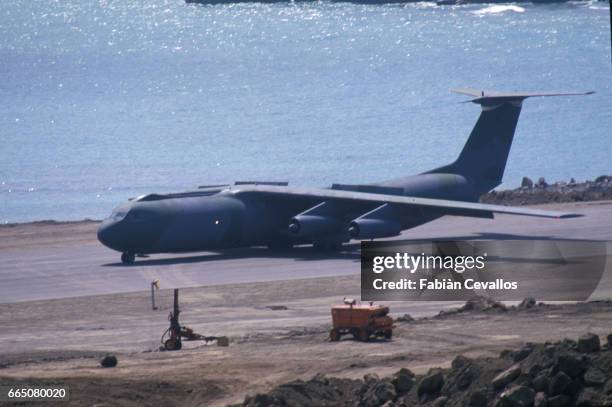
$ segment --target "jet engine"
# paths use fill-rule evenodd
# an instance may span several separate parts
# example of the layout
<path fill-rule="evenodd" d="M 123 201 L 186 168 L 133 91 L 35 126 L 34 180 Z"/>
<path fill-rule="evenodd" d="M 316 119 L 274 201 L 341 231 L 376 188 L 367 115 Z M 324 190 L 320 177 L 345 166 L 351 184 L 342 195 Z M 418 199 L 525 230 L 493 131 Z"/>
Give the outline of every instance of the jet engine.
<path fill-rule="evenodd" d="M 323 202 L 292 218 L 289 222 L 288 227 L 288 231 L 291 235 L 299 237 L 311 237 L 327 235 L 338 233 L 342 228 L 341 221 L 335 217 L 332 205 L 327 202 Z"/>
<path fill-rule="evenodd" d="M 350 236 L 355 239 L 371 239 L 396 236 L 401 233 L 402 227 L 401 223 L 398 221 L 393 209 L 389 204 L 385 204 L 373 210 L 350 222 L 348 229 Z"/>

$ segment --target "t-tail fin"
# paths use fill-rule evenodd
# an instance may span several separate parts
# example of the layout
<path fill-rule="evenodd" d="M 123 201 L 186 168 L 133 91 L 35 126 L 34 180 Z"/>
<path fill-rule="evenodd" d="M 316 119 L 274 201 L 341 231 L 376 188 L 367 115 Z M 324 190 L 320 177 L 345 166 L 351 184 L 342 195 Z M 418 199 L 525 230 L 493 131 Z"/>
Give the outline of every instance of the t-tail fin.
<path fill-rule="evenodd" d="M 508 157 L 522 105 L 523 100 L 529 97 L 578 95 L 587 95 L 595 92 L 577 93 L 560 93 L 516 92 L 505 93 L 495 92 L 487 92 L 470 89 L 452 89 L 452 91 L 475 97 L 469 101 L 482 106 L 482 112 L 465 145 L 459 156 L 452 164 L 429 171 L 427 173 L 451 173 L 465 176 L 478 182 L 483 191 L 487 191 L 501 184 Z"/>

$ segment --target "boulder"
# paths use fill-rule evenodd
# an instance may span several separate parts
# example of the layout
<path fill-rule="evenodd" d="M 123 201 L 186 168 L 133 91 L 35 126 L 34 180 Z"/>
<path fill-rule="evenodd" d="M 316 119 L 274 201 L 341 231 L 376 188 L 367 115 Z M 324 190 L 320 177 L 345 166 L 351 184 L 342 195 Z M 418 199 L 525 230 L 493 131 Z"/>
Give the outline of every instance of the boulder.
<path fill-rule="evenodd" d="M 547 400 L 546 396 L 544 392 L 537 392 L 534 399 L 534 407 L 547 407 Z"/>
<path fill-rule="evenodd" d="M 553 372 L 561 371 L 565 373 L 570 377 L 573 378 L 577 377 L 583 373 L 585 369 L 584 362 L 580 359 L 570 354 L 562 354 L 564 355 L 559 355 L 556 359 L 555 365 L 553 367 Z"/>
<path fill-rule="evenodd" d="M 599 369 L 594 367 L 590 367 L 584 375 L 584 384 L 587 386 L 599 386 L 605 384 L 607 380 L 607 376 Z"/>
<path fill-rule="evenodd" d="M 587 333 L 579 338 L 577 344 L 579 352 L 584 353 L 589 353 L 596 352 L 600 350 L 600 340 L 598 335 L 591 333 Z"/>
<path fill-rule="evenodd" d="M 432 370 L 427 375 L 422 378 L 418 386 L 417 392 L 419 397 L 426 395 L 436 395 L 440 391 L 444 384 L 444 379 L 443 374 L 441 370 Z"/>
<path fill-rule="evenodd" d="M 492 381 L 491 383 L 495 389 L 500 389 L 506 387 L 510 383 L 516 379 L 521 373 L 521 369 L 519 365 L 515 365 L 497 375 Z"/>
<path fill-rule="evenodd" d="M 533 307 L 536 305 L 536 301 L 535 298 L 531 297 L 525 297 L 518 306 L 519 309 L 528 309 Z"/>
<path fill-rule="evenodd" d="M 398 322 L 413 322 L 414 320 L 414 318 L 409 314 L 405 313 L 404 315 L 396 318 L 395 320 Z"/>
<path fill-rule="evenodd" d="M 556 373 L 550 381 L 548 394 L 552 396 L 562 394 L 566 389 L 572 382 L 572 380 L 565 372 L 559 371 L 561 372 Z"/>
<path fill-rule="evenodd" d="M 540 177 L 538 180 L 537 186 L 538 185 L 540 187 L 546 187 L 548 185 L 547 182 L 546 182 L 544 177 Z"/>
<path fill-rule="evenodd" d="M 593 389 L 589 388 L 584 388 L 578 395 L 574 404 L 579 407 L 587 407 L 602 406 L 607 405 L 603 402 L 605 401 L 603 395 Z"/>
<path fill-rule="evenodd" d="M 435 407 L 443 407 L 447 404 L 448 400 L 448 398 L 444 396 L 440 396 L 433 401 L 432 406 Z"/>
<path fill-rule="evenodd" d="M 500 395 L 499 404 L 500 407 L 528 407 L 533 405 L 535 397 L 535 392 L 531 388 L 524 386 L 513 386 L 505 391 Z"/>
<path fill-rule="evenodd" d="M 486 407 L 487 405 L 487 397 L 485 391 L 481 391 L 479 390 L 471 394 L 469 402 L 469 406 L 472 407 Z"/>
<path fill-rule="evenodd" d="M 555 395 L 557 396 L 550 397 L 548 400 L 547 406 L 550 407 L 567 407 L 571 406 L 572 402 L 571 398 L 569 396 L 565 395 Z"/>
<path fill-rule="evenodd" d="M 106 368 L 110 368 L 115 367 L 118 363 L 116 356 L 112 355 L 107 355 L 102 359 L 100 363 L 102 367 Z"/>
<path fill-rule="evenodd" d="M 373 385 L 368 388 L 362 396 L 360 405 L 364 407 L 378 407 L 384 404 L 389 401 L 395 400 L 397 396 L 396 390 L 394 385 L 390 381 L 386 380 L 382 380 L 373 384 Z"/>
<path fill-rule="evenodd" d="M 542 373 L 534 378 L 532 385 L 533 389 L 538 392 L 548 392 L 549 386 L 550 386 L 550 382 L 547 374 L 546 373 Z"/>
<path fill-rule="evenodd" d="M 468 358 L 462 355 L 457 355 L 453 360 L 450 366 L 454 369 L 458 369 L 470 364 L 472 361 Z"/>
<path fill-rule="evenodd" d="M 532 347 L 528 346 L 523 346 L 522 348 L 518 350 L 513 353 L 513 359 L 516 363 L 526 358 L 532 351 Z"/>
<path fill-rule="evenodd" d="M 407 369 L 403 368 L 396 372 L 392 381 L 398 394 L 404 394 L 411 390 L 414 384 L 414 373 Z"/>

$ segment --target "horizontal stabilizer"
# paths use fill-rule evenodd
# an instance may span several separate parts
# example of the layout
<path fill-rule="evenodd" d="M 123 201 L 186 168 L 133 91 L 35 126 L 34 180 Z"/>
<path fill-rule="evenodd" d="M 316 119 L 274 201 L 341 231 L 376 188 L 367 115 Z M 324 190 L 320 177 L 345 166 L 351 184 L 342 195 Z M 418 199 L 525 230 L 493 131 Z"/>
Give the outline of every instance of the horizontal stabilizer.
<path fill-rule="evenodd" d="M 595 92 L 591 91 L 587 92 L 507 92 L 485 91 L 467 88 L 462 88 L 458 89 L 451 89 L 452 92 L 467 95 L 475 98 L 468 101 L 479 104 L 484 104 L 515 101 L 521 101 L 527 98 L 532 97 L 564 96 L 581 96 L 594 94 Z"/>

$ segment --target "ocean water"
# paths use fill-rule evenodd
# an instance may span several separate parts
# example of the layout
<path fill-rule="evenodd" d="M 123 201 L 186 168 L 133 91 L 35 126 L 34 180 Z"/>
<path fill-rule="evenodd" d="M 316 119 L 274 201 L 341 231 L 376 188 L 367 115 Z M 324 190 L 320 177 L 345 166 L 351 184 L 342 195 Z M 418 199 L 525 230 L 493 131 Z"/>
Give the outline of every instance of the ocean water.
<path fill-rule="evenodd" d="M 467 98 L 447 92 L 449 88 L 471 86 L 479 89 L 597 91 L 589 97 L 531 99 L 526 101 L 502 186 L 515 187 L 523 175 L 550 180 L 589 179 L 612 170 L 612 80 L 608 2 L 579 2 L 557 5 L 528 4 L 439 6 L 429 3 L 378 6 L 322 2 L 201 6 L 177 0 L 3 0 L 0 15 L 0 222 L 19 222 L 44 219 L 104 218 L 117 203 L 144 193 L 177 191 L 238 180 L 279 180 L 305 186 L 327 186 L 334 182 L 371 182 L 424 171 L 452 160 L 458 154 L 478 115 L 478 105 L 460 103 Z"/>

